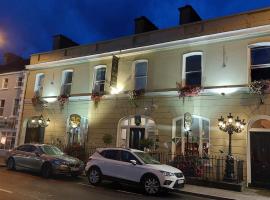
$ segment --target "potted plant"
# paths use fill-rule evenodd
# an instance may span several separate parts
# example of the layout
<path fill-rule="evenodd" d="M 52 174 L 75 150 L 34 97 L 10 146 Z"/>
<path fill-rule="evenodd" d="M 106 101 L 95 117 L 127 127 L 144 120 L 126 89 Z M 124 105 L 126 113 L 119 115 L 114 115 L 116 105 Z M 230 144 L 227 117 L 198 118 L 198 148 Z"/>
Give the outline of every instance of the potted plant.
<path fill-rule="evenodd" d="M 69 101 L 69 96 L 65 94 L 63 94 L 59 96 L 58 95 L 57 99 L 59 103 L 60 108 L 63 109 L 65 104 Z"/>
<path fill-rule="evenodd" d="M 181 83 L 176 82 L 176 85 L 178 90 L 178 94 L 179 98 L 183 98 L 183 102 L 185 97 L 191 97 L 198 96 L 202 90 L 202 87 L 201 86 L 191 85 L 187 85 L 183 87 Z"/>

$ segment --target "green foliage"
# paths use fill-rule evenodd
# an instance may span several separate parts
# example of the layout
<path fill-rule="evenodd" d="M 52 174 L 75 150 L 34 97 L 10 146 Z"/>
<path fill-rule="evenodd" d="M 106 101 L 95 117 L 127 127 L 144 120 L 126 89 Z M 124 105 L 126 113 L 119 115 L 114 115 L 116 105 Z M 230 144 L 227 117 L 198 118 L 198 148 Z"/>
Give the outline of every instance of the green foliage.
<path fill-rule="evenodd" d="M 103 139 L 104 144 L 108 145 L 112 144 L 113 136 L 110 134 L 105 134 L 102 139 Z"/>
<path fill-rule="evenodd" d="M 140 147 L 143 148 L 150 148 L 154 146 L 154 141 L 153 140 L 148 138 L 149 139 L 142 139 L 140 142 Z"/>

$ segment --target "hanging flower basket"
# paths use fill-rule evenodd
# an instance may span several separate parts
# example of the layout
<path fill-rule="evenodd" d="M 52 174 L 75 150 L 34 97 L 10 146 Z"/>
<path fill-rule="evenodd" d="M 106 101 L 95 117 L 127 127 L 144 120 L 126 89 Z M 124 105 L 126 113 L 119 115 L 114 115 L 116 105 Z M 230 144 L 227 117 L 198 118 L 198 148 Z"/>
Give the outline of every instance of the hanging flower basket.
<path fill-rule="evenodd" d="M 102 95 L 101 94 L 96 92 L 92 92 L 91 96 L 91 100 L 94 101 L 95 106 L 97 107 L 99 102 L 101 101 L 102 97 Z"/>
<path fill-rule="evenodd" d="M 65 104 L 69 101 L 69 96 L 64 94 L 59 96 L 58 95 L 57 99 L 59 103 L 60 108 L 63 109 Z"/>
<path fill-rule="evenodd" d="M 178 91 L 179 98 L 190 97 L 198 96 L 202 90 L 203 89 L 199 86 L 186 86 L 182 87 L 181 85 L 182 84 L 177 82 L 176 84 Z"/>
<path fill-rule="evenodd" d="M 34 95 L 31 100 L 34 107 L 39 107 L 37 106 L 42 107 L 46 107 L 48 102 L 44 100 L 38 95 Z"/>
<path fill-rule="evenodd" d="M 270 81 L 268 80 L 261 80 L 259 81 L 255 81 L 251 82 L 249 86 L 249 90 L 250 94 L 252 94 L 259 95 L 260 99 L 260 104 L 264 104 L 263 100 L 263 96 L 269 88 L 270 86 Z"/>

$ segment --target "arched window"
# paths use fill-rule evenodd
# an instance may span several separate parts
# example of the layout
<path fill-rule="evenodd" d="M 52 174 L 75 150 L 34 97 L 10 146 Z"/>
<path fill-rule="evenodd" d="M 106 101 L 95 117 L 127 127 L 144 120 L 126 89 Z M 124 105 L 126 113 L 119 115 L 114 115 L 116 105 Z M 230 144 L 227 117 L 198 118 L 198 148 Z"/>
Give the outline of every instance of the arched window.
<path fill-rule="evenodd" d="M 192 52 L 183 55 L 183 61 L 182 78 L 182 82 L 183 86 L 199 86 L 201 85 L 202 73 L 202 52 Z"/>
<path fill-rule="evenodd" d="M 210 142 L 210 123 L 209 119 L 202 117 L 194 115 L 192 115 L 192 124 L 191 128 L 189 132 L 185 131 L 184 126 L 184 119 L 183 117 L 179 117 L 173 120 L 173 126 L 172 141 L 173 143 L 172 148 L 172 152 L 178 154 L 185 154 L 200 155 L 204 156 L 208 154 L 209 150 Z"/>
<path fill-rule="evenodd" d="M 261 43 L 253 44 L 249 46 L 250 50 L 250 57 L 251 81 L 268 80 L 270 79 L 270 43 L 268 42 L 263 42 Z"/>

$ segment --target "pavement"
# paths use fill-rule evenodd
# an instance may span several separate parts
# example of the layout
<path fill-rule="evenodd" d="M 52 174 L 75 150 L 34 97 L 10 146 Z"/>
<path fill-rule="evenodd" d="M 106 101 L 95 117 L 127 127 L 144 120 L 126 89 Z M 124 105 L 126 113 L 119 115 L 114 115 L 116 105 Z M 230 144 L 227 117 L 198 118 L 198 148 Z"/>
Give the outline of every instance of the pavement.
<path fill-rule="evenodd" d="M 25 171 L 11 171 L 6 169 L 6 167 L 0 166 L 0 200 L 70 200 L 77 200 L 75 199 L 84 200 L 123 200 L 157 200 L 161 199 L 172 200 L 206 200 L 210 198 L 200 197 L 188 194 L 176 193 L 163 194 L 159 196 L 146 196 L 139 189 L 109 182 L 97 187 L 89 185 L 86 177 L 73 178 L 66 176 L 59 176 L 49 179 L 45 179 L 36 174 Z"/>
<path fill-rule="evenodd" d="M 186 184 L 184 188 L 179 191 L 181 193 L 194 195 L 202 197 L 215 199 L 228 200 L 270 200 L 270 190 L 265 189 L 245 188 L 243 192 L 238 192 L 220 189 L 212 188 Z"/>

